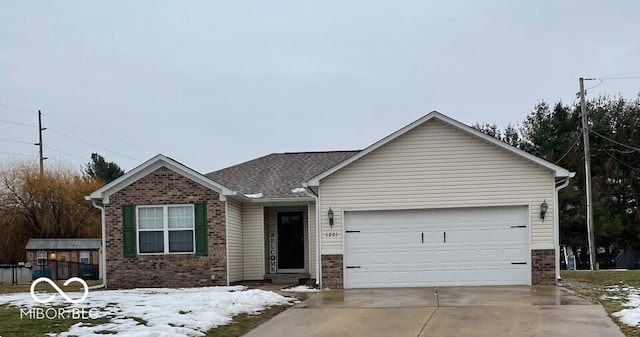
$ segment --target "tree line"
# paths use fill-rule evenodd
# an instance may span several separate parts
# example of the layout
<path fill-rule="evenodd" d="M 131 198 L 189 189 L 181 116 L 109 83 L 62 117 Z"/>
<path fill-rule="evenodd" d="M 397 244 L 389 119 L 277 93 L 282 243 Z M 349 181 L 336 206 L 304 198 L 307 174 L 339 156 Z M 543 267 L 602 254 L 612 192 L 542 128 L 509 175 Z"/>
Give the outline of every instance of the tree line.
<path fill-rule="evenodd" d="M 632 100 L 621 97 L 600 96 L 587 101 L 587 115 L 590 132 L 592 189 L 595 241 L 598 253 L 597 259 L 601 268 L 615 266 L 615 257 L 625 250 L 640 250 L 640 211 L 638 206 L 640 201 L 640 96 Z M 560 243 L 570 246 L 577 255 L 580 267 L 588 268 L 588 243 L 586 225 L 585 173 L 581 115 L 580 104 L 568 105 L 558 101 L 553 106 L 541 100 L 519 126 L 508 125 L 502 131 L 494 124 L 474 124 L 475 128 L 496 138 L 577 173 L 568 186 L 559 192 Z"/>
<path fill-rule="evenodd" d="M 39 168 L 35 163 L 25 161 L 8 163 L 0 167 L 0 234 L 0 260 L 21 261 L 25 259 L 24 247 L 30 238 L 101 238 L 101 222 L 99 210 L 93 207 L 84 197 L 125 172 L 114 163 L 106 161 L 101 155 L 93 154 L 92 159 L 79 173 L 65 166 L 48 166 L 41 176 Z"/>

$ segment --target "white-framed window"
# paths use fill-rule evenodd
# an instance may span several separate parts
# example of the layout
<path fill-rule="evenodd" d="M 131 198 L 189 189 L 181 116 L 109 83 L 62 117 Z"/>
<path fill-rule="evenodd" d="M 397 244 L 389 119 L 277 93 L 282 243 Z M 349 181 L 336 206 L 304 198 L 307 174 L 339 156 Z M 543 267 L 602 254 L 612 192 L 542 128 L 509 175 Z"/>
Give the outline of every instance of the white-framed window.
<path fill-rule="evenodd" d="M 47 259 L 47 252 L 44 250 L 38 250 L 37 253 L 37 265 L 46 265 Z"/>
<path fill-rule="evenodd" d="M 85 264 L 89 264 L 90 262 L 90 255 L 89 251 L 80 251 L 80 257 L 79 262 Z"/>
<path fill-rule="evenodd" d="M 138 253 L 143 254 L 195 253 L 195 232 L 194 209 L 193 205 L 163 205 L 159 206 L 137 206 L 137 229 Z"/>

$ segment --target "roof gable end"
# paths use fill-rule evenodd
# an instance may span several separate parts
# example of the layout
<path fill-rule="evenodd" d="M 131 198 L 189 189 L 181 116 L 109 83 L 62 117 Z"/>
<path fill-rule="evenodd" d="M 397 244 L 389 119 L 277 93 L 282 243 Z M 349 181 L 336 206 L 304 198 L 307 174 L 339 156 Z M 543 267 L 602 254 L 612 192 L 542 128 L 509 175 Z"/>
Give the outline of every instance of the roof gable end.
<path fill-rule="evenodd" d="M 307 181 L 306 186 L 319 186 L 320 181 L 372 152 L 405 134 L 430 120 L 435 119 L 473 136 L 481 139 L 531 162 L 547 169 L 553 172 L 555 177 L 572 177 L 574 173 L 563 168 L 531 154 L 512 146 L 460 122 L 442 114 L 436 111 L 432 112 L 375 143 L 353 156 L 314 177 Z"/>
<path fill-rule="evenodd" d="M 85 198 L 88 200 L 101 200 L 104 204 L 109 204 L 109 196 L 119 191 L 145 176 L 151 173 L 161 167 L 165 167 L 182 175 L 196 182 L 221 194 L 221 196 L 236 195 L 236 192 L 218 183 L 190 168 L 172 159 L 161 154 L 159 154 L 131 170 L 108 184 L 93 192 Z"/>

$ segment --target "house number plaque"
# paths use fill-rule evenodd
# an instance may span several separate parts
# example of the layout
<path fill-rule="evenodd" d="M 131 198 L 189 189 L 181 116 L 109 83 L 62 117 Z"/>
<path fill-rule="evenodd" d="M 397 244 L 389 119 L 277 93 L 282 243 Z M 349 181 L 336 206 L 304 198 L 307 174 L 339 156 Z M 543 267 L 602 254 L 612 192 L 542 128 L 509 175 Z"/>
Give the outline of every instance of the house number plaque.
<path fill-rule="evenodd" d="M 269 272 L 273 274 L 277 272 L 277 265 L 276 246 L 276 233 L 274 232 L 269 232 Z"/>

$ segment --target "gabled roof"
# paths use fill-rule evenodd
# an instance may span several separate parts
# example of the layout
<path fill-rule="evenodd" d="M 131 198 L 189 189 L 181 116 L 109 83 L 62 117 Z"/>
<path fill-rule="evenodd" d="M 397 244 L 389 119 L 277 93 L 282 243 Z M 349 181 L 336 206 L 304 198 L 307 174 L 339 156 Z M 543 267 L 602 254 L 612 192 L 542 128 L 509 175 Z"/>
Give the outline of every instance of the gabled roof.
<path fill-rule="evenodd" d="M 319 186 L 321 180 L 363 157 L 390 142 L 432 119 L 438 120 L 480 139 L 530 161 L 536 164 L 548 169 L 554 173 L 555 177 L 572 177 L 574 173 L 538 157 L 510 145 L 451 118 L 444 115 L 436 111 L 432 112 L 375 143 L 353 156 L 313 177 L 306 182 L 305 186 Z"/>
<path fill-rule="evenodd" d="M 248 195 L 257 201 L 273 198 L 308 198 L 301 187 L 304 182 L 355 155 L 360 151 L 331 151 L 326 152 L 273 153 L 250 161 L 206 174 L 207 177 L 223 184 L 242 194 Z"/>
<path fill-rule="evenodd" d="M 230 189 L 218 183 L 190 168 L 168 157 L 158 154 L 152 158 L 113 181 L 99 189 L 93 192 L 86 198 L 89 200 L 102 200 L 103 203 L 109 203 L 109 196 L 115 193 L 161 167 L 165 167 L 182 175 L 204 186 L 216 191 L 222 195 L 235 195 L 236 193 Z"/>
<path fill-rule="evenodd" d="M 101 238 L 65 238 L 63 239 L 30 239 L 25 247 L 28 250 L 98 250 L 101 246 Z"/>

